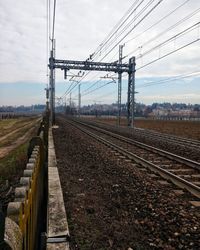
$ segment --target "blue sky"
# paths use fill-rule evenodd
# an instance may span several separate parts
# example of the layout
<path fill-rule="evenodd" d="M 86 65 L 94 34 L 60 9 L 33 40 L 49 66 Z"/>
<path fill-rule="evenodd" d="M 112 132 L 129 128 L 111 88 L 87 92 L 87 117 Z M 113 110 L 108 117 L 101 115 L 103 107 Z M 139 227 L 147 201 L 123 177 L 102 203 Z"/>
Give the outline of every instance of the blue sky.
<path fill-rule="evenodd" d="M 0 97 L 0 105 L 27 105 L 38 104 L 42 104 L 46 103 L 44 98 L 45 94 L 44 87 L 45 89 L 45 84 L 32 83 L 20 82 L 16 82 L 12 83 L 0 83 L 0 90 L 1 88 Z"/>
<path fill-rule="evenodd" d="M 168 102 L 175 103 L 173 102 L 193 103 L 191 104 L 199 103 L 200 97 L 199 89 L 200 87 L 200 77 L 192 78 L 179 80 L 163 83 L 152 85 L 148 87 L 144 87 L 144 84 L 148 82 L 157 82 L 163 79 L 161 78 L 136 78 L 136 91 L 138 92 L 136 95 L 136 101 L 141 102 L 146 104 L 150 104 L 154 102 Z M 0 105 L 20 105 L 45 104 L 45 93 L 46 83 L 37 83 L 15 82 L 13 83 L 0 83 L 1 92 L 0 93 Z M 85 104 L 100 103 L 113 103 L 117 101 L 117 83 L 111 83 L 104 90 L 103 88 L 90 94 L 86 95 L 82 97 L 82 103 Z M 56 87 L 56 97 L 61 97 L 69 86 L 71 82 L 66 81 L 64 82 L 57 82 Z M 123 79 L 122 88 L 122 102 L 126 102 L 127 94 L 127 81 Z M 77 102 L 78 94 L 78 89 L 75 89 L 72 94 L 72 98 L 74 102 Z M 82 91 L 92 85 L 90 82 L 83 82 L 81 87 Z M 101 82 L 97 87 L 102 85 L 106 83 L 106 81 Z M 66 98 L 67 104 L 69 101 L 69 95 L 67 95 Z M 83 95 L 85 94 L 83 91 Z"/>
<path fill-rule="evenodd" d="M 28 105 L 40 103 L 45 103 L 45 88 L 48 81 L 47 72 L 48 55 L 47 51 L 46 8 L 46 1 L 34 0 L 22 0 L 18 1 L 9 0 L 0 2 L 0 26 L 1 32 L 0 55 L 0 105 Z M 107 35 L 132 4 L 133 0 L 124 0 L 122 5 L 120 0 L 77 0 L 71 1 L 62 0 L 57 1 L 55 33 L 56 41 L 56 58 L 61 59 L 67 59 L 84 60 L 100 46 Z M 136 67 L 140 68 L 150 61 L 160 57 L 186 43 L 200 38 L 200 24 L 189 32 L 160 47 L 159 44 L 194 24 L 200 20 L 200 1 L 194 0 L 163 0 L 159 6 L 121 42 L 125 44 L 123 52 L 125 62 L 133 55 L 137 57 Z M 170 83 L 155 85 L 143 88 L 138 88 L 144 82 L 153 81 L 198 71 L 200 67 L 200 42 L 199 41 L 182 50 L 136 72 L 136 90 L 139 92 L 136 97 L 136 101 L 148 104 L 155 102 L 175 102 L 198 103 L 200 99 L 199 76 L 174 81 Z M 112 103 L 117 101 L 117 84 L 113 83 L 105 87 L 82 97 L 82 104 L 88 104 L 96 102 Z M 63 80 L 63 72 L 56 71 L 56 96 L 61 97 L 71 83 Z M 107 73 L 90 73 L 83 79 L 81 87 L 83 91 Z M 103 61 L 110 62 L 118 59 L 118 45 Z M 126 102 L 127 90 L 126 77 L 124 75 L 122 101 Z M 108 51 L 110 47 L 99 50 L 96 61 L 101 60 Z M 176 8 L 178 9 L 152 28 L 149 28 Z M 72 98 L 77 99 L 78 88 L 72 90 Z M 145 56 L 142 56 L 154 46 L 158 46 L 156 50 Z M 183 21 L 174 28 L 168 29 L 181 20 Z M 119 30 L 114 37 L 114 42 L 118 40 Z M 134 25 L 139 10 L 134 15 L 135 20 L 130 26 Z M 78 73 L 72 70 L 73 75 Z M 70 99 L 68 94 L 65 99 Z M 145 0 L 143 4 L 149 2 Z M 104 84 L 102 79 L 100 84 Z"/>

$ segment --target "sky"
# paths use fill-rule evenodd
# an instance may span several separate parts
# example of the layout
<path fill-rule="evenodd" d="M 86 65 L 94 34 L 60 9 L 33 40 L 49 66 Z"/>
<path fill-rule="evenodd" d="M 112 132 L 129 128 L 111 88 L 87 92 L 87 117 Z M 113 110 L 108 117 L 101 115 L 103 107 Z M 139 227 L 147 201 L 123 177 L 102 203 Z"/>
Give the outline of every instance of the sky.
<path fill-rule="evenodd" d="M 98 49 L 94 61 L 101 61 L 110 62 L 118 60 L 118 44 L 107 56 L 103 58 L 110 50 L 125 34 L 130 32 L 119 44 L 125 45 L 123 49 L 124 63 L 132 56 L 136 56 L 136 68 L 135 81 L 137 94 L 136 101 L 148 104 L 155 102 L 169 102 L 200 103 L 200 89 L 199 85 L 200 75 L 200 23 L 200 1 L 196 0 L 123 0 L 123 5 L 121 0 L 58 0 L 56 7 L 55 38 L 56 42 L 56 59 L 85 60 Z M 45 89 L 48 83 L 48 72 L 47 67 L 49 54 L 48 50 L 47 23 L 47 1 L 35 0 L 17 0 L 0 1 L 0 26 L 1 32 L 0 55 L 0 105 L 28 105 L 45 103 Z M 117 101 L 117 75 L 112 79 L 102 79 L 107 73 L 92 72 L 85 76 L 81 82 L 82 105 L 96 103 L 112 103 Z M 63 101 L 69 101 L 69 87 L 77 84 L 63 78 L 63 72 L 56 70 L 56 97 L 63 97 Z M 120 29 L 115 33 L 110 41 L 110 46 L 102 47 L 103 41 L 127 11 L 134 4 L 139 6 L 122 26 L 125 30 Z M 127 94 L 127 75 L 123 74 L 122 102 L 126 102 Z M 72 99 L 77 102 L 78 89 L 76 85 L 71 92 Z M 50 0 L 51 10 L 51 18 L 50 37 L 52 28 L 53 0 Z M 160 3 L 152 12 L 145 16 L 159 1 Z M 107 82 L 114 81 L 102 88 L 100 87 Z M 161 82 L 172 77 L 173 81 Z M 78 74 L 75 70 L 68 74 Z M 171 53 L 176 49 L 177 53 Z M 179 47 L 186 47 L 179 50 Z M 64 95 L 67 90 L 68 95 Z M 77 81 L 81 78 L 76 77 Z M 148 5 L 146 9 L 142 8 Z M 185 46 L 190 43 L 190 46 Z"/>

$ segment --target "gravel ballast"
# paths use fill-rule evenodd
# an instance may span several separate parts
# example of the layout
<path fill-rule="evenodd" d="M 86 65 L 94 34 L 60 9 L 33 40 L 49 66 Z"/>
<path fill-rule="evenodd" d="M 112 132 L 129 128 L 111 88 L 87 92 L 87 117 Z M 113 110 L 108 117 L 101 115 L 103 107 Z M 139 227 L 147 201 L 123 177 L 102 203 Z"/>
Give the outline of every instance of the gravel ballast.
<path fill-rule="evenodd" d="M 133 164 L 117 158 L 107 147 L 100 144 L 77 129 L 67 124 L 63 118 L 58 118 L 57 121 L 58 128 L 53 130 L 56 153 L 60 178 L 63 191 L 65 206 L 67 212 L 71 241 L 70 245 L 72 249 L 128 249 L 199 249 L 200 243 L 200 229 L 199 214 L 196 208 L 173 192 L 167 186 L 159 184 L 133 166 Z"/>

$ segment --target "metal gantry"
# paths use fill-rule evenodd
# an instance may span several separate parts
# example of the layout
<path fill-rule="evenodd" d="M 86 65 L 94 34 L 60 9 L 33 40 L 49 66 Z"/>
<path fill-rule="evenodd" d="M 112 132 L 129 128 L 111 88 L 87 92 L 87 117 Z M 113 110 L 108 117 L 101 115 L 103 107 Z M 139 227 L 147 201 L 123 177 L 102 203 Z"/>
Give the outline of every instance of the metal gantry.
<path fill-rule="evenodd" d="M 118 118 L 117 125 L 120 126 L 121 116 L 121 100 L 122 84 L 122 72 L 119 72 L 118 75 Z M 124 45 L 120 45 L 119 48 L 119 63 L 121 66 L 122 62 L 122 54 Z"/>
<path fill-rule="evenodd" d="M 51 123 L 54 124 L 55 120 L 55 68 L 59 69 L 64 70 L 64 74 L 66 77 L 66 72 L 71 69 L 86 71 L 104 71 L 118 73 L 118 77 L 120 85 L 118 88 L 118 99 L 118 107 L 120 104 L 118 116 L 122 115 L 121 114 L 121 76 L 124 72 L 128 73 L 128 86 L 127 109 L 127 118 L 128 126 L 134 127 L 134 120 L 135 98 L 135 57 L 130 58 L 128 64 L 122 64 L 120 59 L 119 63 L 117 62 L 108 63 L 102 62 L 95 62 L 87 60 L 83 61 L 67 60 L 55 59 L 55 52 L 51 51 L 49 62 L 50 76 L 50 103 L 51 119 Z M 121 52 L 122 54 L 122 47 Z"/>

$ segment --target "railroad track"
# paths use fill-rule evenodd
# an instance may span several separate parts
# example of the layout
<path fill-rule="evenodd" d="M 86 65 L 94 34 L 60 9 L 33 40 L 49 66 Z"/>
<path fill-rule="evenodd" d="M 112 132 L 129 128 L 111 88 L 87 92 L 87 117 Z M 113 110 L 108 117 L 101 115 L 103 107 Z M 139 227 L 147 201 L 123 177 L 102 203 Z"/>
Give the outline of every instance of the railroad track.
<path fill-rule="evenodd" d="M 165 179 L 170 181 L 182 189 L 186 189 L 191 193 L 198 198 L 200 198 L 200 163 L 193 161 L 177 155 L 171 153 L 133 140 L 111 132 L 76 120 L 69 120 L 65 122 L 67 122 L 79 129 L 83 132 L 88 135 L 107 146 L 114 152 L 118 154 L 123 158 L 125 158 L 135 162 L 135 165 L 142 170 L 149 169 L 153 172 L 158 174 Z"/>
<path fill-rule="evenodd" d="M 178 136 L 167 134 L 160 133 L 155 131 L 147 130 L 145 129 L 135 128 L 135 131 L 139 134 L 144 136 L 148 136 L 150 138 L 155 138 L 155 137 L 159 139 L 164 139 L 168 141 L 169 142 L 175 143 L 181 145 L 185 145 L 194 148 L 200 147 L 200 141 L 187 138 L 183 138 Z"/>
<path fill-rule="evenodd" d="M 160 133 L 158 132 L 146 129 L 136 128 L 132 129 L 128 129 L 123 127 L 120 127 L 121 130 L 124 130 L 124 132 L 129 132 L 129 133 L 137 135 L 141 137 L 142 136 L 149 139 L 165 140 L 165 142 L 167 142 L 175 144 L 178 146 L 184 147 L 188 147 L 195 150 L 199 148 L 200 150 L 200 141 L 198 140 L 191 139 L 173 135 L 169 134 Z M 91 124 L 99 126 L 100 124 L 104 126 L 109 127 L 109 129 L 112 129 L 114 127 L 111 125 L 109 125 L 102 122 L 97 122 L 91 121 L 93 122 L 89 122 L 89 124 Z M 88 123 L 88 121 L 86 122 Z"/>

